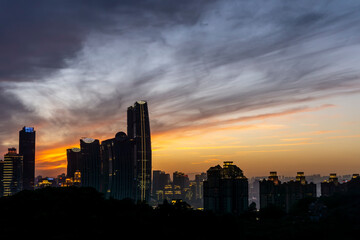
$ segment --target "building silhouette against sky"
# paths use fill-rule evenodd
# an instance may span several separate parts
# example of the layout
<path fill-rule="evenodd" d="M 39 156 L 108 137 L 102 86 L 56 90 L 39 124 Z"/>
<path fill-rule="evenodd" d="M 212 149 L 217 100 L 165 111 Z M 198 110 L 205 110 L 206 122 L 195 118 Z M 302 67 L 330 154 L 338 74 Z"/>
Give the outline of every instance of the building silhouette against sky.
<path fill-rule="evenodd" d="M 22 130 L 19 131 L 19 155 L 23 156 L 23 189 L 26 190 L 33 190 L 34 188 L 35 170 L 35 141 L 36 133 L 33 127 L 26 127 L 24 126 Z"/>
<path fill-rule="evenodd" d="M 134 141 L 127 136 L 124 132 L 118 132 L 115 136 L 115 138 L 102 141 L 101 146 L 101 190 L 105 195 L 106 198 L 110 198 L 120 199 L 129 198 L 134 199 L 134 191 L 135 182 L 134 178 L 135 174 L 134 158 L 133 154 L 134 150 Z"/>
<path fill-rule="evenodd" d="M 223 167 L 219 165 L 210 168 L 207 172 L 207 180 L 203 182 L 204 190 L 204 209 L 223 214 L 229 213 L 238 215 L 244 212 L 248 209 L 248 179 L 244 175 L 242 170 L 238 167 L 234 165 L 232 161 L 225 161 Z"/>
<path fill-rule="evenodd" d="M 81 149 L 79 148 L 70 148 L 72 149 L 67 149 L 67 177 L 72 178 L 74 178 L 74 175 L 76 171 L 80 171 L 81 165 Z"/>
<path fill-rule="evenodd" d="M 152 194 L 155 199 L 160 202 L 162 202 L 164 199 L 164 190 L 165 186 L 170 184 L 170 174 L 168 174 L 163 171 L 158 170 L 154 170 L 153 172 L 152 191 L 153 192 Z"/>
<path fill-rule="evenodd" d="M 276 172 L 270 172 L 270 175 L 267 180 L 265 179 L 259 182 L 260 194 L 260 209 L 271 207 L 276 207 L 283 210 L 283 211 L 288 212 L 291 210 L 295 203 L 304 198 L 309 197 L 316 197 L 316 184 L 312 183 L 308 183 L 305 178 L 304 172 L 297 172 L 296 179 L 288 182 L 282 183 L 279 180 Z"/>
<path fill-rule="evenodd" d="M 278 177 L 276 171 L 272 171 L 269 176 L 267 180 L 263 180 L 259 182 L 260 202 L 260 208 L 262 209 L 274 206 L 285 210 L 286 209 L 285 202 L 285 198 L 284 193 L 281 187 L 281 182 Z"/>
<path fill-rule="evenodd" d="M 81 176 L 81 185 L 85 187 L 92 187 L 99 191 L 100 191 L 100 175 L 101 167 L 100 148 L 100 144 L 99 140 L 90 138 L 80 138 L 81 160 L 81 170 L 80 168 Z"/>
<path fill-rule="evenodd" d="M 3 196 L 10 196 L 14 194 L 23 190 L 23 157 L 18 154 L 16 148 L 9 148 L 8 153 L 4 155 L 4 159 L 2 169 L 2 174 L 1 178 L 3 186 Z"/>
<path fill-rule="evenodd" d="M 113 138 L 102 141 L 100 145 L 100 140 L 89 138 L 82 138 L 80 141 L 80 149 L 75 148 L 67 149 L 67 178 L 75 178 L 74 174 L 79 170 L 79 174 L 81 174 L 81 186 L 89 187 L 93 187 L 100 192 L 104 193 L 105 197 L 118 199 L 131 198 L 136 201 L 141 201 L 150 202 L 151 194 L 151 183 L 152 157 L 148 106 L 146 101 L 138 101 L 127 109 L 127 126 L 128 134 L 119 131 Z"/>
<path fill-rule="evenodd" d="M 360 178 L 359 174 L 353 174 L 351 179 L 348 180 L 342 183 L 339 180 L 336 174 L 337 173 L 330 173 L 329 179 L 322 182 L 321 185 L 321 195 L 324 196 L 331 196 L 335 194 L 348 193 L 360 193 Z"/>
<path fill-rule="evenodd" d="M 129 138 L 134 140 L 134 145 L 135 177 L 136 182 L 135 199 L 137 201 L 142 201 L 149 202 L 151 194 L 151 182 L 152 160 L 151 140 L 150 135 L 150 128 L 148 108 L 147 102 L 142 100 L 135 102 L 134 106 L 130 106 L 127 111 L 127 124 L 128 134 Z"/>

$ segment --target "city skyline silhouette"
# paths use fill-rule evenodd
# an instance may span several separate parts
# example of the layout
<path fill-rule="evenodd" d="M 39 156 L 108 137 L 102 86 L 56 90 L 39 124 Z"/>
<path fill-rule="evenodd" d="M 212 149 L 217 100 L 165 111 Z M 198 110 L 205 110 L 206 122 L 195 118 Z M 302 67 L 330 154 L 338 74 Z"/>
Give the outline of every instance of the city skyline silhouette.
<path fill-rule="evenodd" d="M 358 239 L 360 222 L 360 69 L 360 1 L 312 0 L 290 1 L 280 0 L 69 0 L 0 0 L 0 232 L 4 239 L 18 237 L 56 239 L 156 238 L 163 237 L 211 239 L 218 235 L 222 238 L 255 239 Z"/>
<path fill-rule="evenodd" d="M 169 172 L 182 171 L 192 176 L 225 161 L 232 161 L 244 171 L 248 177 L 267 176 L 269 171 L 275 171 L 284 176 L 294 176 L 298 171 L 326 176 L 333 172 L 342 175 L 351 174 L 360 168 L 360 112 L 356 110 L 356 103 L 360 102 L 360 87 L 358 62 L 360 46 L 357 40 L 359 36 L 359 16 L 354 12 L 360 7 L 356 2 L 346 3 L 324 1 L 297 3 L 254 1 L 249 2 L 227 1 L 186 1 L 182 3 L 169 2 L 165 3 L 141 1 L 110 2 L 94 1 L 88 6 L 81 1 L 57 3 L 38 1 L 33 5 L 25 2 L 3 0 L 3 16 L 6 23 L 0 32 L 4 37 L 0 39 L 0 99 L 3 116 L 0 120 L 0 152 L 4 155 L 9 147 L 16 147 L 19 128 L 25 126 L 34 127 L 38 134 L 36 148 L 36 175 L 55 176 L 66 172 L 66 149 L 76 147 L 82 137 L 104 140 L 114 137 L 114 133 L 126 131 L 126 108 L 136 100 L 145 99 L 150 105 L 153 169 Z"/>

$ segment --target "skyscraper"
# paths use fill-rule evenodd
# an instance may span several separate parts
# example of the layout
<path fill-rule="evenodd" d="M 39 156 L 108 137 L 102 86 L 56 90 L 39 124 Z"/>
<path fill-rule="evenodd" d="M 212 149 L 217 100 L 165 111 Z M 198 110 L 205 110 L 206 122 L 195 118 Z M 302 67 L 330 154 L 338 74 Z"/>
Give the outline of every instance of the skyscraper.
<path fill-rule="evenodd" d="M 306 197 L 316 197 L 316 184 L 312 183 L 308 183 L 305 178 L 304 172 L 297 172 L 296 180 L 283 183 L 281 183 L 278 179 L 276 172 L 270 172 L 270 175 L 267 180 L 263 180 L 259 182 L 260 194 L 260 209 L 268 208 L 272 206 L 281 209 L 286 212 L 289 212 L 296 202 Z"/>
<path fill-rule="evenodd" d="M 130 139 L 133 139 L 135 145 L 134 148 L 135 174 L 136 185 L 135 196 L 135 201 L 142 201 L 149 202 L 150 198 L 151 190 L 151 181 L 152 159 L 149 116 L 147 102 L 145 101 L 137 101 L 134 105 L 129 107 L 127 111 L 127 123 L 128 135 Z"/>
<path fill-rule="evenodd" d="M 203 199 L 203 182 L 206 181 L 207 177 L 207 175 L 206 173 L 202 173 L 200 174 L 196 174 L 195 177 L 196 188 L 195 193 L 195 198 L 198 199 Z"/>
<path fill-rule="evenodd" d="M 132 139 L 129 139 L 124 132 L 120 132 L 115 135 L 115 138 L 102 141 L 101 146 L 101 157 L 102 161 L 101 172 L 101 190 L 105 195 L 106 198 L 113 197 L 111 198 L 120 199 L 129 198 L 134 199 L 134 187 L 135 183 L 134 178 L 135 172 L 133 154 L 134 143 Z"/>
<path fill-rule="evenodd" d="M 180 186 L 180 189 L 188 188 L 190 183 L 189 180 L 188 176 L 181 172 L 177 171 L 176 170 L 173 174 L 173 185 L 174 185 Z"/>
<path fill-rule="evenodd" d="M 24 126 L 22 130 L 19 131 L 19 155 L 23 156 L 23 188 L 26 190 L 33 190 L 34 188 L 35 170 L 35 136 L 36 132 L 35 132 L 33 127 L 26 127 Z"/>
<path fill-rule="evenodd" d="M 3 195 L 5 196 L 9 196 L 14 194 L 22 190 L 23 190 L 23 156 L 21 156 L 17 153 L 16 148 L 9 148 L 8 153 L 4 155 L 3 171 L 2 175 L 3 187 Z"/>
<path fill-rule="evenodd" d="M 334 194 L 334 193 L 341 192 L 345 191 L 344 185 L 340 184 L 336 175 L 336 173 L 331 173 L 328 181 L 325 181 L 321 183 L 321 196 L 330 196 Z"/>
<path fill-rule="evenodd" d="M 335 194 L 344 193 L 354 193 L 359 194 L 360 192 L 360 178 L 359 174 L 353 174 L 351 179 L 346 181 L 342 183 L 340 183 L 338 178 L 335 173 L 330 173 L 329 179 L 321 183 L 321 196 L 331 196 Z"/>
<path fill-rule="evenodd" d="M 74 175 L 76 171 L 80 171 L 81 163 L 81 149 L 79 148 L 72 148 L 66 150 L 67 152 L 67 177 L 70 178 L 74 178 Z"/>
<path fill-rule="evenodd" d="M 0 160 L 0 197 L 2 197 L 4 193 L 3 190 L 4 192 L 3 185 L 3 175 L 4 161 L 2 160 Z"/>
<path fill-rule="evenodd" d="M 248 206 L 248 180 L 244 175 L 242 170 L 230 161 L 224 162 L 223 168 L 219 165 L 210 168 L 207 172 L 207 179 L 204 183 L 204 209 L 212 211 L 216 213 L 225 213 L 240 214 L 247 210 Z"/>
<path fill-rule="evenodd" d="M 270 173 L 270 177 L 269 175 L 268 180 L 263 179 L 263 180 L 259 182 L 260 202 L 260 209 L 262 209 L 274 206 L 279 208 L 281 209 L 285 209 L 285 197 L 283 189 L 280 187 L 282 186 L 277 175 L 277 172 L 273 171 L 271 172 Z"/>
<path fill-rule="evenodd" d="M 100 145 L 99 140 L 90 138 L 80 138 L 81 158 L 80 170 L 81 174 L 81 185 L 85 187 L 92 187 L 99 191 L 100 191 L 100 174 L 101 166 L 100 149 Z"/>
<path fill-rule="evenodd" d="M 163 191 L 165 186 L 166 185 L 170 184 L 170 175 L 165 173 L 164 171 L 156 170 L 154 170 L 153 173 L 153 187 L 152 189 L 154 198 L 157 194 L 157 191 Z"/>

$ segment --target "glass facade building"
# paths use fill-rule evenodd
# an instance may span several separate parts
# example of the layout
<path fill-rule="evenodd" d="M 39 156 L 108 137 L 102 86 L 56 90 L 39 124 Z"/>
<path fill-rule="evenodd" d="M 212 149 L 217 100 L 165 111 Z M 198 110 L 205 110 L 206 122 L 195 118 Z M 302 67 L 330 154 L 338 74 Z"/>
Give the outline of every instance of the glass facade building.
<path fill-rule="evenodd" d="M 16 148 L 9 148 L 8 153 L 4 155 L 3 170 L 2 174 L 3 190 L 3 195 L 5 196 L 9 196 L 14 194 L 23 190 L 23 157 L 18 154 L 17 153 Z"/>
<path fill-rule="evenodd" d="M 66 150 L 67 152 L 67 177 L 70 178 L 74 178 L 74 175 L 76 171 L 80 171 L 81 163 L 81 149 L 79 148 L 72 148 Z"/>
<path fill-rule="evenodd" d="M 33 190 L 34 188 L 35 170 L 35 140 L 36 132 L 33 127 L 23 127 L 23 129 L 19 131 L 19 155 L 23 156 L 23 188 L 26 190 Z"/>
<path fill-rule="evenodd" d="M 124 132 L 120 132 L 116 134 L 115 138 L 102 141 L 101 146 L 101 157 L 102 161 L 101 172 L 101 190 L 105 195 L 106 198 L 122 199 L 129 198 L 134 199 L 134 189 L 135 181 L 134 179 L 135 173 L 133 151 L 134 145 L 134 141 L 127 136 Z"/>
<path fill-rule="evenodd" d="M 100 191 L 100 175 L 101 167 L 100 148 L 100 144 L 99 140 L 90 138 L 80 138 L 81 160 L 80 168 L 81 176 L 81 185 L 84 187 L 92 187 L 99 191 Z"/>
<path fill-rule="evenodd" d="M 134 143 L 134 149 L 133 149 L 135 168 L 135 179 L 136 183 L 135 190 L 135 200 L 149 202 L 151 194 L 151 182 L 152 160 L 151 142 L 150 135 L 150 126 L 149 119 L 148 106 L 146 101 L 137 101 L 134 105 L 129 107 L 127 111 L 127 123 L 128 135 L 130 139 L 133 139 Z"/>

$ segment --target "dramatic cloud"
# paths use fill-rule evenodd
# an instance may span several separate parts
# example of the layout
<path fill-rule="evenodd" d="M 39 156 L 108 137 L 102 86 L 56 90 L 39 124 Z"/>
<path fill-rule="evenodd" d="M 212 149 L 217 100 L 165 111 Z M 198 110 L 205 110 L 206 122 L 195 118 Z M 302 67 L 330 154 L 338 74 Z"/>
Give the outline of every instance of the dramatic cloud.
<path fill-rule="evenodd" d="M 276 1 L 75 1 L 39 1 L 0 1 L 0 84 L 1 108 L 6 115 L 0 120 L 2 152 L 8 146 L 8 132 L 17 132 L 22 125 L 35 125 L 41 132 L 41 148 L 45 149 L 59 145 L 71 144 L 80 137 L 85 136 L 100 138 L 112 136 L 116 131 L 125 129 L 126 107 L 139 99 L 149 100 L 152 131 L 157 133 L 186 128 L 206 126 L 210 124 L 249 118 L 270 117 L 293 110 L 316 109 L 311 101 L 360 92 L 360 84 L 358 64 L 360 60 L 360 26 L 359 3 L 355 1 L 304 1 L 298 2 Z"/>

